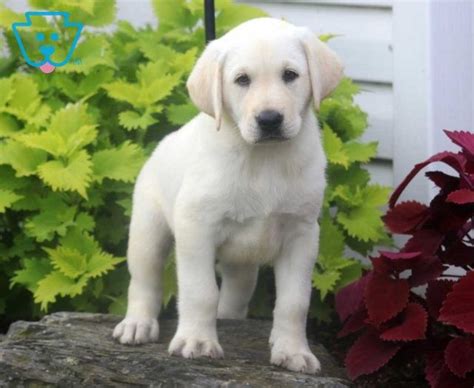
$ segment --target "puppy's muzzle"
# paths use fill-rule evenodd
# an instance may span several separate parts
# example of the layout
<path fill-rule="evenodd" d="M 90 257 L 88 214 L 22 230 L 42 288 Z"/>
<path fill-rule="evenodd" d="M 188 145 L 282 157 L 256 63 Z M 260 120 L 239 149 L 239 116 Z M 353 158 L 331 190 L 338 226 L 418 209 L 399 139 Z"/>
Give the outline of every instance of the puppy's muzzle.
<path fill-rule="evenodd" d="M 256 116 L 256 121 L 260 129 L 261 134 L 258 142 L 275 141 L 279 141 L 286 140 L 282 133 L 282 124 L 284 120 L 284 116 L 280 112 L 273 110 L 264 110 Z"/>

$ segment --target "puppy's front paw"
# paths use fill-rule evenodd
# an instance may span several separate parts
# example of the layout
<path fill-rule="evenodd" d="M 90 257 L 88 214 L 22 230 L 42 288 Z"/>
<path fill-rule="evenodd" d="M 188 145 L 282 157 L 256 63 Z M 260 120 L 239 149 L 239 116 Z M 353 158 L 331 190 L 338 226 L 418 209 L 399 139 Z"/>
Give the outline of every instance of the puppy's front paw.
<path fill-rule="evenodd" d="M 115 328 L 113 332 L 113 338 L 117 339 L 121 344 L 134 345 L 157 341 L 159 334 L 159 327 L 157 319 L 148 318 L 125 317 Z"/>
<path fill-rule="evenodd" d="M 275 365 L 280 366 L 292 371 L 313 374 L 319 372 L 321 368 L 319 360 L 314 356 L 308 346 L 304 344 L 298 345 L 292 344 L 291 341 L 277 340 L 272 344 L 271 357 L 271 363 Z"/>
<path fill-rule="evenodd" d="M 171 355 L 179 355 L 185 358 L 207 357 L 212 358 L 222 358 L 224 354 L 222 348 L 216 338 L 209 336 L 203 336 L 198 334 L 194 335 L 181 335 L 177 333 L 172 340 L 168 350 Z"/>

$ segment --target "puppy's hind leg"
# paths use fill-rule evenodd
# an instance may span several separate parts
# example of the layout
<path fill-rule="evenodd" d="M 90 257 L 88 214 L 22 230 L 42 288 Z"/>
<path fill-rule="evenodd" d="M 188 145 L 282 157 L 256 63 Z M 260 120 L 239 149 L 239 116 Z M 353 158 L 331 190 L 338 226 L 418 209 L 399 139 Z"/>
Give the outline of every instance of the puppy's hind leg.
<path fill-rule="evenodd" d="M 222 276 L 222 282 L 220 292 L 217 317 L 220 319 L 244 319 L 247 315 L 248 309 L 248 305 L 255 289 L 258 275 L 258 264 L 242 264 L 220 263 L 220 272 Z"/>
<path fill-rule="evenodd" d="M 128 291 L 128 304 L 126 316 L 114 329 L 113 337 L 123 344 L 136 344 L 157 341 L 159 332 L 159 328 L 157 319 L 161 306 L 162 294 L 161 277 L 164 264 L 172 245 L 172 234 L 158 205 L 144 193 L 136 190 L 130 228 L 127 258 L 129 271 L 131 275 L 131 279 Z"/>

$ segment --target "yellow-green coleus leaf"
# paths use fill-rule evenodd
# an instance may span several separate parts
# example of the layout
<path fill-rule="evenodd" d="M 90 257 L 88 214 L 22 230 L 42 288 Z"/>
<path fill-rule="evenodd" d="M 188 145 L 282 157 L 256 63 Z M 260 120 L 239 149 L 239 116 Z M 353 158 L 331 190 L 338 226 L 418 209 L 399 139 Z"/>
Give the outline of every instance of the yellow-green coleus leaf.
<path fill-rule="evenodd" d="M 384 237 L 383 226 L 381 219 L 382 212 L 369 204 L 368 206 L 362 206 L 354 208 L 348 211 L 339 211 L 337 217 L 337 221 L 345 230 L 351 236 L 366 242 L 369 241 L 377 241 Z"/>
<path fill-rule="evenodd" d="M 71 278 L 58 271 L 53 271 L 38 282 L 38 286 L 34 294 L 34 298 L 35 302 L 40 304 L 42 310 L 47 310 L 48 304 L 52 303 L 56 301 L 57 296 L 61 296 L 66 297 L 66 296 L 73 297 L 81 294 L 87 284 L 88 279 L 85 275 L 76 280 Z"/>
<path fill-rule="evenodd" d="M 327 158 L 329 162 L 335 164 L 340 165 L 346 168 L 349 166 L 349 156 L 344 148 L 344 144 L 340 138 L 336 134 L 327 124 L 324 124 L 323 129 L 323 144 L 326 154 Z"/>
<path fill-rule="evenodd" d="M 77 191 L 82 197 L 87 198 L 87 195 L 86 191 L 92 180 L 92 164 L 90 156 L 85 150 L 81 150 L 66 161 L 58 160 L 49 161 L 40 165 L 38 168 L 38 174 L 43 181 L 55 191 Z"/>
<path fill-rule="evenodd" d="M 127 141 L 117 148 L 104 150 L 96 152 L 92 158 L 94 173 L 94 179 L 100 182 L 105 178 L 126 182 L 133 182 L 137 175 L 145 160 L 145 156 L 142 149 L 135 144 L 133 144 Z"/>
<path fill-rule="evenodd" d="M 10 207 L 12 205 L 17 201 L 23 197 L 10 190 L 4 190 L 0 189 L 0 213 L 4 213 L 6 209 Z"/>
<path fill-rule="evenodd" d="M 319 272 L 314 272 L 313 275 L 312 282 L 313 286 L 319 290 L 321 294 L 321 300 L 324 300 L 329 291 L 333 289 L 340 277 L 339 271 L 335 270 L 328 270 L 330 271 L 325 271 L 321 273 Z"/>
<path fill-rule="evenodd" d="M 76 250 L 65 247 L 60 246 L 55 249 L 45 248 L 44 249 L 49 255 L 52 264 L 55 269 L 70 278 L 75 279 L 82 275 L 86 272 L 87 268 L 87 257 L 86 257 Z"/>
<path fill-rule="evenodd" d="M 10 287 L 13 287 L 16 283 L 25 286 L 30 292 L 34 293 L 38 287 L 38 282 L 51 272 L 52 268 L 50 261 L 46 258 L 28 258 L 23 260 L 23 264 L 22 269 L 15 271 L 15 275 L 11 279 L 10 283 Z"/>
<path fill-rule="evenodd" d="M 56 235 L 63 236 L 67 233 L 68 229 L 74 225 L 74 219 L 77 209 L 76 207 L 67 205 L 61 198 L 59 194 L 55 193 L 52 193 L 45 198 L 38 201 L 39 205 L 39 212 L 27 218 L 25 224 L 25 233 L 29 236 L 34 238 L 40 242 L 52 240 Z"/>
<path fill-rule="evenodd" d="M 38 166 L 45 162 L 47 157 L 47 153 L 41 150 L 32 149 L 13 139 L 9 139 L 0 144 L 0 165 L 4 164 L 9 165 L 16 171 L 16 175 L 19 177 L 32 175 L 36 173 Z"/>

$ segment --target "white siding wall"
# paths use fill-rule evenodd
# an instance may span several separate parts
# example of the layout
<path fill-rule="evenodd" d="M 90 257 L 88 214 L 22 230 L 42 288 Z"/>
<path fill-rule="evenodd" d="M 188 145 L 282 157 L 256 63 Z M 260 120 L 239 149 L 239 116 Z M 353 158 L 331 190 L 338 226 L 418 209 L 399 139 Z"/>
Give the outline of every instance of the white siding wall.
<path fill-rule="evenodd" d="M 339 35 L 328 43 L 342 58 L 346 68 L 346 74 L 360 84 L 363 91 L 357 98 L 357 102 L 369 115 L 369 128 L 363 140 L 377 140 L 379 144 L 378 158 L 369 166 L 374 181 L 390 186 L 394 186 L 393 165 L 393 67 L 392 32 L 393 20 L 391 0 L 301 0 L 297 1 L 241 0 L 246 3 L 257 6 L 267 11 L 271 16 L 281 18 L 298 25 L 306 26 L 318 34 L 332 33 Z"/>

